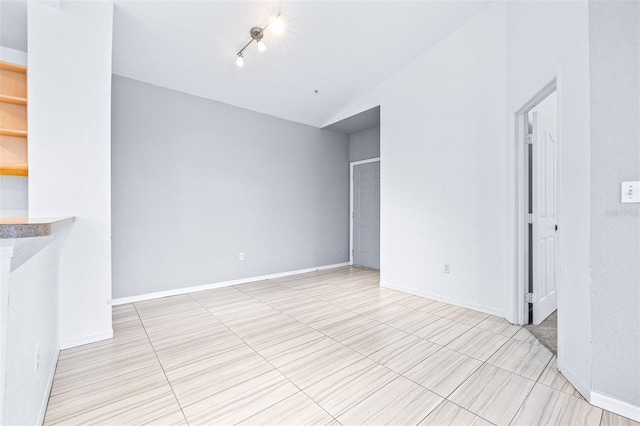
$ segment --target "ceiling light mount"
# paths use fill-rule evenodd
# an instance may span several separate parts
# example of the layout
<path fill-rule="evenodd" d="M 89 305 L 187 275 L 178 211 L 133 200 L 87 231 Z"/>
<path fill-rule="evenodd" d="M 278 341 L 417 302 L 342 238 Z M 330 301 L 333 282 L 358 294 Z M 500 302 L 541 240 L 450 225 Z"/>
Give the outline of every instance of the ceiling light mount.
<path fill-rule="evenodd" d="M 264 35 L 264 31 L 262 28 L 258 27 L 252 27 L 250 31 L 251 38 L 257 42 L 261 41 Z"/>
<path fill-rule="evenodd" d="M 279 14 L 266 25 L 262 27 L 255 26 L 250 29 L 250 39 L 242 48 L 236 55 L 236 64 L 241 68 L 244 64 L 244 51 L 251 43 L 255 41 L 257 45 L 259 51 L 262 52 L 266 50 L 266 46 L 262 40 L 263 39 L 265 30 L 272 24 L 274 24 L 274 30 L 280 31 L 282 26 L 281 15 Z"/>

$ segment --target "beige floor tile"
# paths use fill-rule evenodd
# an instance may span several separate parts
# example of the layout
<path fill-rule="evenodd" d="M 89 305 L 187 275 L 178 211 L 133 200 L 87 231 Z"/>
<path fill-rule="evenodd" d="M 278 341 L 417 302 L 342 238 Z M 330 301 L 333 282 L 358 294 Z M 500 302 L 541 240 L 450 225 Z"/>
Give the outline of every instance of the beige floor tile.
<path fill-rule="evenodd" d="M 476 328 L 472 328 L 454 340 L 445 347 L 472 357 L 482 361 L 486 361 L 490 357 L 502 346 L 510 339 L 499 334 L 493 333 Z"/>
<path fill-rule="evenodd" d="M 536 345 L 513 339 L 511 339 L 498 350 L 494 355 L 490 357 L 487 363 L 515 373 L 532 380 L 536 381 L 544 370 L 552 356 L 551 352 L 541 345 Z"/>
<path fill-rule="evenodd" d="M 248 426 L 257 425 L 327 425 L 335 419 L 302 392 L 298 392 L 292 396 L 277 403 L 266 409 L 239 423 L 239 425 L 244 425 Z"/>
<path fill-rule="evenodd" d="M 241 355 L 230 353 L 195 363 L 185 365 L 180 368 L 166 372 L 178 400 L 181 406 L 190 405 L 203 398 L 225 390 L 273 370 L 274 367 L 254 352 Z"/>
<path fill-rule="evenodd" d="M 430 299 L 412 295 L 408 297 L 401 300 L 396 303 L 418 310 L 425 307 L 430 304 L 434 303 L 435 301 Z"/>
<path fill-rule="evenodd" d="M 398 376 L 396 373 L 368 359 L 364 358 L 329 376 L 304 390 L 304 392 L 332 416 L 337 417 L 350 408 Z"/>
<path fill-rule="evenodd" d="M 521 328 L 513 335 L 513 339 L 521 341 L 532 344 L 540 345 L 539 341 L 538 341 L 534 335 L 529 332 L 526 328 Z"/>
<path fill-rule="evenodd" d="M 554 355 L 551 360 L 538 380 L 538 382 L 545 385 L 577 397 L 582 398 L 580 394 L 557 369 L 557 359 Z"/>
<path fill-rule="evenodd" d="M 200 345 L 205 339 L 214 339 L 219 342 L 228 340 L 239 339 L 227 327 L 220 323 L 210 323 L 210 324 L 196 328 L 189 329 L 185 327 L 177 326 L 182 331 L 178 333 L 170 332 L 165 332 L 158 330 L 149 334 L 149 338 L 155 350 L 159 351 L 179 349 L 192 345 Z M 169 325 L 164 328 L 171 328 Z"/>
<path fill-rule="evenodd" d="M 146 333 L 141 321 L 132 321 L 120 322 L 113 325 L 113 340 L 123 341 L 129 339 L 138 339 L 146 337 Z"/>
<path fill-rule="evenodd" d="M 167 384 L 103 405 L 99 403 L 96 408 L 60 422 L 56 425 L 127 425 L 151 423 L 155 425 L 168 424 L 179 424 L 186 425 L 186 420 L 182 414 L 169 385 Z"/>
<path fill-rule="evenodd" d="M 328 347 L 322 349 L 283 365 L 278 368 L 283 374 L 302 390 L 340 370 L 360 360 L 365 359 L 362 355 L 338 343 L 336 343 Z"/>
<path fill-rule="evenodd" d="M 342 340 L 341 343 L 362 354 L 367 356 L 375 352 L 404 337 L 409 336 L 409 334 L 383 324 L 381 324 L 366 330 L 349 338 Z"/>
<path fill-rule="evenodd" d="M 442 346 L 445 346 L 455 339 L 471 329 L 471 327 L 445 318 L 441 318 L 412 333 L 419 337 L 433 342 Z"/>
<path fill-rule="evenodd" d="M 128 353 L 118 357 L 105 357 L 90 359 L 83 362 L 63 363 L 61 369 L 56 371 L 55 379 L 53 383 L 50 395 L 53 396 L 72 390 L 107 380 L 122 375 L 127 375 L 137 370 L 160 365 L 154 351 L 150 347 L 146 350 L 133 354 Z"/>
<path fill-rule="evenodd" d="M 442 402 L 443 398 L 405 378 L 400 376 L 384 386 L 341 415 L 336 419 L 345 426 L 354 425 L 415 425 L 423 419 L 436 407 Z"/>
<path fill-rule="evenodd" d="M 434 302 L 420 309 L 422 311 L 431 313 L 431 314 L 443 317 L 453 313 L 461 308 L 460 307 L 437 301 Z"/>
<path fill-rule="evenodd" d="M 410 335 L 398 340 L 378 351 L 369 355 L 369 358 L 400 374 L 404 372 L 429 356 L 442 347 L 433 343 L 419 338 L 415 336 Z"/>
<path fill-rule="evenodd" d="M 203 312 L 204 308 L 197 302 L 188 295 L 179 295 L 170 297 L 133 303 L 143 323 L 157 319 L 165 321 L 171 318 L 182 318 L 193 315 L 197 315 Z"/>
<path fill-rule="evenodd" d="M 449 314 L 444 316 L 447 318 L 470 326 L 476 326 L 482 321 L 489 317 L 489 314 L 484 313 L 464 308 L 461 308 Z"/>
<path fill-rule="evenodd" d="M 482 365 L 482 362 L 467 356 L 445 348 L 442 348 L 437 351 L 404 373 L 404 376 L 442 396 L 447 397 L 471 375 L 475 371 Z"/>
<path fill-rule="evenodd" d="M 437 321 L 440 317 L 424 312 L 417 310 L 412 310 L 411 312 L 387 322 L 387 325 L 397 328 L 408 333 L 413 333 L 431 323 Z"/>
<path fill-rule="evenodd" d="M 214 335 L 200 336 L 200 338 L 194 338 L 177 343 L 170 346 L 154 347 L 158 358 L 161 364 L 165 370 L 174 369 L 184 364 L 194 362 L 214 356 L 218 354 L 232 350 L 239 350 L 247 345 L 242 340 L 227 331 Z"/>
<path fill-rule="evenodd" d="M 193 404 L 181 407 L 190 425 L 235 424 L 248 418 L 299 392 L 298 388 L 276 371 L 272 371 L 200 400 Z"/>
<path fill-rule="evenodd" d="M 121 375 L 82 387 L 73 389 L 50 397 L 46 415 L 45 423 L 52 424 L 84 414 L 99 407 L 115 403 L 120 400 L 138 395 L 152 389 L 168 385 L 168 381 L 159 365 L 156 365 L 134 371 L 126 375 Z"/>
<path fill-rule="evenodd" d="M 268 305 L 255 299 L 250 296 L 246 296 L 246 299 L 241 300 L 231 303 L 223 303 L 207 301 L 199 301 L 205 308 L 221 321 L 229 321 L 238 318 L 242 319 L 253 316 L 259 312 L 265 311 L 272 312 L 272 311 L 279 312 Z"/>
<path fill-rule="evenodd" d="M 123 305 L 112 306 L 112 321 L 114 325 L 119 323 L 132 321 L 139 322 L 140 320 L 138 316 L 137 312 L 133 304 L 127 304 Z"/>
<path fill-rule="evenodd" d="M 179 400 L 192 424 L 311 424 L 341 426 L 330 414 L 340 417 L 347 424 L 488 424 L 485 416 L 508 417 L 516 405 L 519 422 L 562 424 L 575 421 L 591 424 L 598 411 L 587 404 L 556 370 L 555 362 L 528 331 L 497 317 L 380 287 L 379 272 L 352 267 L 329 270 L 112 307 L 114 338 L 62 351 L 59 358 L 45 423 L 119 425 L 124 424 L 187 425 Z M 603 413 L 602 425 L 639 426 L 610 413 Z M 531 383 L 527 377 L 540 380 L 524 407 L 518 401 Z M 448 400 L 429 412 L 446 395 L 465 403 L 476 414 Z M 306 392 L 313 392 L 319 401 L 314 401 Z M 335 341 L 339 339 L 362 353 Z M 519 380 L 528 386 L 515 386 Z"/>
<path fill-rule="evenodd" d="M 167 415 L 142 424 L 150 426 L 188 426 L 186 419 L 181 409 L 180 409 Z"/>
<path fill-rule="evenodd" d="M 193 332 L 205 331 L 209 329 L 224 328 L 216 318 L 212 314 L 205 310 L 195 315 L 166 319 L 161 317 L 154 320 L 145 322 L 144 329 L 151 340 L 158 339 L 168 336 L 177 335 Z"/>
<path fill-rule="evenodd" d="M 308 356 L 320 350 L 325 349 L 336 344 L 336 342 L 320 333 L 316 332 L 311 332 L 286 341 L 280 344 L 271 346 L 265 349 L 256 351 L 278 369 L 279 368 L 300 358 Z"/>
<path fill-rule="evenodd" d="M 510 424 L 515 425 L 572 425 L 595 426 L 599 425 L 602 417 L 602 410 L 589 404 L 585 401 L 565 393 L 537 383 Z"/>
<path fill-rule="evenodd" d="M 152 351 L 152 347 L 147 338 L 116 343 L 112 341 L 102 342 L 98 345 L 91 344 L 69 350 L 64 350 L 60 353 L 56 370 L 57 373 L 67 373 L 70 369 L 75 373 L 81 373 L 99 368 L 104 365 L 108 366 L 117 364 L 130 358 L 136 358 Z"/>
<path fill-rule="evenodd" d="M 485 319 L 475 326 L 484 330 L 500 334 L 506 337 L 512 337 L 522 328 L 521 326 L 513 325 L 504 319 L 496 316 L 491 315 Z"/>
<path fill-rule="evenodd" d="M 344 309 L 328 303 L 325 306 L 300 313 L 290 315 L 297 320 L 315 329 L 326 327 L 349 318 L 352 318 L 358 316 L 358 314 Z"/>
<path fill-rule="evenodd" d="M 281 302 L 271 303 L 268 305 L 290 316 L 295 318 L 297 314 L 303 313 L 312 310 L 327 307 L 327 303 L 311 296 L 304 295 L 294 299 L 290 299 Z"/>
<path fill-rule="evenodd" d="M 600 426 L 640 426 L 640 423 L 630 419 L 605 410 L 603 410 L 603 414 Z"/>
<path fill-rule="evenodd" d="M 288 316 L 276 310 L 274 313 L 256 318 L 250 318 L 246 321 L 239 322 L 223 320 L 223 323 L 232 331 L 240 337 L 244 339 L 244 338 L 262 334 L 289 324 L 300 324 L 299 322 Z"/>
<path fill-rule="evenodd" d="M 388 322 L 396 318 L 407 314 L 415 311 L 415 310 L 402 305 L 392 303 L 387 305 L 370 309 L 357 309 L 353 311 L 356 312 L 371 319 L 384 323 Z"/>
<path fill-rule="evenodd" d="M 334 323 L 325 327 L 317 328 L 318 331 L 337 341 L 343 341 L 353 336 L 356 336 L 369 329 L 380 325 L 380 323 L 360 315 L 355 317 L 351 317 L 339 322 Z"/>
<path fill-rule="evenodd" d="M 481 417 L 497 425 L 508 425 L 534 385 L 534 382 L 502 369 L 485 364 L 479 369 L 452 394 L 448 399 L 456 404 Z"/>
<path fill-rule="evenodd" d="M 427 426 L 431 425 L 436 426 L 491 426 L 493 424 L 472 413 L 447 400 L 445 400 L 420 423 L 421 426 Z"/>
<path fill-rule="evenodd" d="M 255 349 L 260 350 L 267 348 L 271 346 L 280 344 L 288 340 L 311 333 L 316 334 L 315 330 L 299 322 L 295 321 L 290 323 L 284 324 L 274 329 L 259 334 L 255 334 L 248 336 L 242 336 L 244 341 Z"/>

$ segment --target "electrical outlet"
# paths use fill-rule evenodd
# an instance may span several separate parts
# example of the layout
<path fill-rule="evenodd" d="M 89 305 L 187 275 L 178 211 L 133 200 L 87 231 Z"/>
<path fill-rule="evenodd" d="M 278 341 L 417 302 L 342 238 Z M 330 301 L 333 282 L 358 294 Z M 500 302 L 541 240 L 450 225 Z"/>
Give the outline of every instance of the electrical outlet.
<path fill-rule="evenodd" d="M 39 343 L 40 342 L 36 343 L 34 357 L 34 372 L 37 373 L 39 369 L 39 359 L 40 355 L 39 350 Z"/>
<path fill-rule="evenodd" d="M 449 263 L 445 263 L 443 266 L 443 273 L 448 273 L 446 274 L 450 273 L 450 265 Z"/>
<path fill-rule="evenodd" d="M 242 253 L 239 253 L 238 257 L 239 261 L 244 261 L 244 253 L 240 252 Z"/>

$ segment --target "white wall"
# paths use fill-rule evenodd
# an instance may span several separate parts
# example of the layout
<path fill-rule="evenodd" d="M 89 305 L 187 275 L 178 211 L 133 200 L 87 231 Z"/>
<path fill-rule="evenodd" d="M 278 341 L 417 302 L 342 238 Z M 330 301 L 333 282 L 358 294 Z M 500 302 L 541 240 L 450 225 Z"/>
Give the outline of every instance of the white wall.
<path fill-rule="evenodd" d="M 517 322 L 519 280 L 518 201 L 518 151 L 516 146 L 514 114 L 552 79 L 558 78 L 559 128 L 561 173 L 559 177 L 561 245 L 560 367 L 584 395 L 590 394 L 591 382 L 589 239 L 589 83 L 588 8 L 585 2 L 523 2 L 497 3 L 373 91 L 335 116 L 332 123 L 377 105 L 381 105 L 382 207 L 381 280 L 384 284 L 504 316 L 513 322 Z M 441 273 L 444 262 L 451 263 L 451 275 Z"/>
<path fill-rule="evenodd" d="M 509 304 L 508 296 L 512 266 L 503 261 L 509 242 L 509 230 L 504 227 L 508 211 L 505 182 L 508 178 L 505 151 L 505 11 L 504 5 L 495 5 L 468 23 L 385 83 L 383 99 L 381 103 L 381 152 L 382 162 L 381 203 L 381 284 L 390 286 L 503 316 L 507 315 Z M 451 274 L 443 274 L 443 263 L 451 263 Z"/>
<path fill-rule="evenodd" d="M 583 394 L 588 396 L 591 385 L 590 305 L 589 248 L 589 182 L 590 178 L 589 131 L 589 90 L 588 9 L 586 2 L 508 2 L 507 59 L 507 111 L 511 120 L 507 128 L 509 139 L 506 161 L 515 165 L 517 154 L 512 115 L 553 78 L 558 77 L 559 143 L 559 216 L 558 220 L 560 244 L 559 323 L 559 368 Z M 509 197 L 515 199 L 517 192 L 517 169 L 513 166 L 511 177 L 507 180 Z M 514 229 L 518 220 L 518 212 L 514 207 L 505 225 Z M 510 252 L 517 253 L 516 239 Z M 513 293 L 514 308 L 520 302 Z M 516 281 L 519 276 L 515 275 L 510 279 Z M 516 203 L 510 201 L 510 206 L 515 207 Z"/>
<path fill-rule="evenodd" d="M 376 127 L 349 135 L 349 160 L 351 162 L 380 157 L 380 127 Z"/>
<path fill-rule="evenodd" d="M 514 267 L 503 258 L 511 249 L 513 229 L 505 227 L 510 211 L 506 182 L 511 178 L 509 165 L 505 163 L 506 153 L 505 83 L 506 77 L 506 5 L 497 3 L 473 19 L 359 101 L 336 116 L 335 121 L 377 105 L 381 105 L 381 209 L 381 284 L 506 317 L 510 315 L 511 303 L 510 297 Z M 451 263 L 451 274 L 442 273 L 444 263 Z"/>
<path fill-rule="evenodd" d="M 593 285 L 591 297 L 593 368 L 593 392 L 635 406 L 635 420 L 640 420 L 640 262 L 640 204 L 620 204 L 620 181 L 640 181 L 640 2 L 589 2 L 591 109 L 591 221 L 590 262 Z"/>
<path fill-rule="evenodd" d="M 111 215 L 110 192 L 111 60 L 113 5 L 107 1 L 96 2 L 63 2 L 61 10 L 39 2 L 28 2 L 29 98 L 29 206 L 31 216 L 76 216 L 61 257 L 59 302 L 59 324 L 61 348 L 112 336 L 110 303 L 111 295 Z"/>
<path fill-rule="evenodd" d="M 44 417 L 59 351 L 58 328 L 58 316 L 59 254 L 65 239 L 66 230 L 47 237 L 18 239 L 15 243 L 12 271 L 9 276 L 9 303 L 7 329 L 7 369 L 4 408 L 4 423 L 0 418 L 0 423 L 8 425 L 32 425 L 41 423 Z M 6 244 L 9 240 L 1 240 Z"/>

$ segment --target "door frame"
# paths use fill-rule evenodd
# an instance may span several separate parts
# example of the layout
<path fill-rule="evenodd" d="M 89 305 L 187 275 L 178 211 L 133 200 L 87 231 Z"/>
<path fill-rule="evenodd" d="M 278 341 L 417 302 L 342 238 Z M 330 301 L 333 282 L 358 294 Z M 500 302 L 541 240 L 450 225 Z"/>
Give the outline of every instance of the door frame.
<path fill-rule="evenodd" d="M 376 157 L 374 158 L 350 162 L 350 172 L 349 195 L 350 199 L 349 216 L 350 229 L 349 244 L 349 264 L 353 266 L 353 252 L 354 248 L 353 241 L 353 232 L 354 210 L 353 194 L 354 194 L 353 182 L 354 172 L 354 167 L 359 165 L 377 162 L 380 162 L 380 157 Z"/>
<path fill-rule="evenodd" d="M 551 94 L 556 91 L 558 105 L 556 117 L 557 141 L 558 147 L 556 165 L 557 186 L 556 190 L 557 204 L 557 220 L 560 225 L 561 218 L 561 209 L 560 178 L 561 174 L 560 151 L 561 147 L 560 97 L 558 86 L 558 77 L 554 75 L 552 79 L 548 82 L 532 96 L 515 112 L 515 136 L 518 167 L 518 195 L 517 200 L 518 222 L 518 276 L 516 294 L 517 298 L 516 309 L 516 318 L 519 324 L 528 324 L 528 304 L 525 300 L 525 295 L 528 291 L 529 261 L 528 208 L 529 189 L 528 180 L 528 152 L 526 140 L 528 132 L 528 113 L 538 104 Z M 561 233 L 557 234 L 557 245 L 556 264 L 558 308 L 561 308 L 561 277 L 560 270 L 562 265 L 561 256 Z M 558 309 L 558 353 L 560 353 L 560 323 L 561 315 Z"/>

